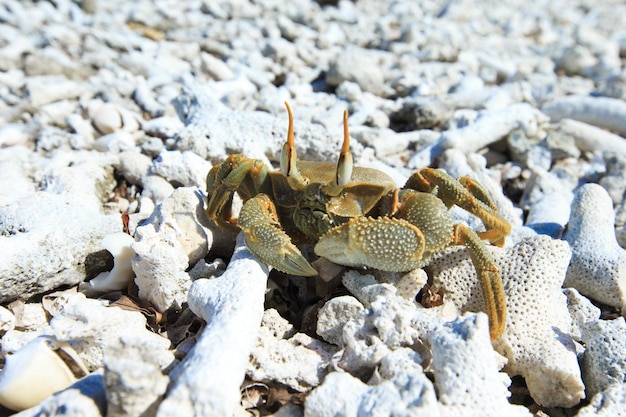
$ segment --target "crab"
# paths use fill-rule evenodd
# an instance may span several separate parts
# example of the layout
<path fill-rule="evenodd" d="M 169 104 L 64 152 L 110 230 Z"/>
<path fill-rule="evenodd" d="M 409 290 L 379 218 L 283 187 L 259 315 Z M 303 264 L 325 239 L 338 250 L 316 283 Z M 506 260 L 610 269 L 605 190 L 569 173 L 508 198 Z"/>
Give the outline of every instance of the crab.
<path fill-rule="evenodd" d="M 484 188 L 478 183 L 466 177 L 455 179 L 441 169 L 423 168 L 414 173 L 402 188 L 397 188 L 391 177 L 376 169 L 353 166 L 346 110 L 343 115 L 344 137 L 337 163 L 297 161 L 294 134 L 294 121 L 290 106 L 286 103 L 289 120 L 287 139 L 282 148 L 279 170 L 272 170 L 260 160 L 249 158 L 242 154 L 233 154 L 210 170 L 207 177 L 207 217 L 218 225 L 237 227 L 243 232 L 246 246 L 257 259 L 285 273 L 302 276 L 314 276 L 318 274 L 296 246 L 301 243 L 314 244 L 314 253 L 340 265 L 391 271 L 407 271 L 426 266 L 434 253 L 452 245 L 465 245 L 481 282 L 492 341 L 500 337 L 505 330 L 506 304 L 502 280 L 494 260 L 482 239 L 501 247 L 512 226 L 497 213 L 497 208 Z M 454 204 L 482 219 L 486 232 L 477 233 L 463 224 L 454 224 L 448 212 Z M 232 212 L 233 194 L 238 193 L 244 203 L 236 219 Z"/>

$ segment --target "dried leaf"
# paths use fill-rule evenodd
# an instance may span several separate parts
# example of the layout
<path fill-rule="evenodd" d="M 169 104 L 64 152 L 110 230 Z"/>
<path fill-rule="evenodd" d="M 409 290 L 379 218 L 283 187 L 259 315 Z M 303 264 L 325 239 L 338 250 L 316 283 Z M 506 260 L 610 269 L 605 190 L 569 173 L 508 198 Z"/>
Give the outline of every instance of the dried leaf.
<path fill-rule="evenodd" d="M 242 396 L 241 402 L 244 409 L 261 408 L 265 407 L 266 403 L 267 396 L 269 391 L 269 387 L 267 385 L 260 383 L 248 381 L 244 381 L 241 392 Z"/>
<path fill-rule="evenodd" d="M 137 311 L 143 314 L 146 318 L 149 326 L 155 331 L 158 325 L 164 323 L 165 316 L 157 310 L 148 302 L 144 300 L 122 294 L 121 292 L 113 292 L 101 296 L 112 301 L 110 305 L 112 307 L 118 307 L 128 311 Z"/>
<path fill-rule="evenodd" d="M 443 288 L 434 288 L 427 284 L 425 284 L 422 290 L 422 300 L 421 304 L 427 308 L 437 307 L 438 306 L 443 305 L 444 299 L 444 292 Z"/>

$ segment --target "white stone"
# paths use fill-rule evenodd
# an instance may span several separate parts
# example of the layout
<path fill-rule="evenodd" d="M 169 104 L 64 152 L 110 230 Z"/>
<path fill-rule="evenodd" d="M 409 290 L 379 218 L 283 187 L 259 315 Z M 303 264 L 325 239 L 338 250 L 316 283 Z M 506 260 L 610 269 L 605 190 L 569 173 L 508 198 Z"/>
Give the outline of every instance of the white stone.
<path fill-rule="evenodd" d="M 326 79 L 329 84 L 337 86 L 346 81 L 351 81 L 357 83 L 362 90 L 371 92 L 378 95 L 384 95 L 386 88 L 384 81 L 384 74 L 381 67 L 375 64 L 377 60 L 377 54 L 367 49 L 355 47 L 348 47 L 341 52 L 330 66 Z"/>
<path fill-rule="evenodd" d="M 142 129 L 146 134 L 163 139 L 168 139 L 173 137 L 182 130 L 184 126 L 180 119 L 170 116 L 163 116 L 142 122 Z"/>
<path fill-rule="evenodd" d="M 126 180 L 132 184 L 143 186 L 143 179 L 148 173 L 152 163 L 152 160 L 147 156 L 138 152 L 122 152 L 119 156 L 120 161 L 119 172 Z"/>
<path fill-rule="evenodd" d="M 202 66 L 203 70 L 207 72 L 213 79 L 218 80 L 229 80 L 234 78 L 234 73 L 228 66 L 225 62 L 217 58 L 210 54 L 202 52 L 201 54 Z"/>
<path fill-rule="evenodd" d="M 135 139 L 133 135 L 126 131 L 120 130 L 102 136 L 94 140 L 94 149 L 95 149 L 101 152 L 109 152 L 118 153 L 120 152 L 136 150 L 137 148 Z"/>
<path fill-rule="evenodd" d="M 172 194 L 174 190 L 174 186 L 169 183 L 166 179 L 158 175 L 150 175 L 150 174 L 143 177 L 142 180 L 143 189 L 142 193 L 142 197 L 149 199 L 157 203 L 161 202 L 166 199 Z"/>
<path fill-rule="evenodd" d="M 109 134 L 121 129 L 123 126 L 123 121 L 122 116 L 117 106 L 111 103 L 103 103 L 94 113 L 92 117 L 92 122 L 95 128 L 103 135 Z"/>
<path fill-rule="evenodd" d="M 69 99 L 77 97 L 86 90 L 86 86 L 78 82 L 66 78 L 62 76 L 48 75 L 43 76 L 29 77 L 26 83 L 26 87 L 29 98 L 30 105 L 36 108 L 42 105 L 65 99 Z"/>

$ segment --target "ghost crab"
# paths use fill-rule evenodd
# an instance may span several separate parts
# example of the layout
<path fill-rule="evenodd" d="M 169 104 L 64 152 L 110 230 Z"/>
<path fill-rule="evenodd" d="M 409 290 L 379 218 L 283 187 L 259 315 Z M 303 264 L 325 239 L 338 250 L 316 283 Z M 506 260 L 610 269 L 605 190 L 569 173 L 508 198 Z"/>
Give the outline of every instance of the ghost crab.
<path fill-rule="evenodd" d="M 249 158 L 242 154 L 234 154 L 212 168 L 207 177 L 207 216 L 215 223 L 232 227 L 236 225 L 243 231 L 246 245 L 259 260 L 285 273 L 304 276 L 316 276 L 317 272 L 304 257 L 294 243 L 314 243 L 315 254 L 338 264 L 355 267 L 365 267 L 388 271 L 406 271 L 426 266 L 433 253 L 451 245 L 465 245 L 482 284 L 492 340 L 497 339 L 504 331 L 506 314 L 504 290 L 497 266 L 481 238 L 501 247 L 510 229 L 510 224 L 496 213 L 497 209 L 482 186 L 466 177 L 456 180 L 440 169 L 424 168 L 413 174 L 402 189 L 398 189 L 390 177 L 378 170 L 353 166 L 346 111 L 343 116 L 344 139 L 337 163 L 297 161 L 294 137 L 294 122 L 290 107 L 285 103 L 289 117 L 288 135 L 281 154 L 280 171 L 270 171 L 262 161 Z M 488 231 L 477 234 L 467 226 L 453 223 L 448 210 L 455 204 L 480 218 Z M 231 203 L 235 191 L 245 201 L 237 219 L 232 218 Z"/>

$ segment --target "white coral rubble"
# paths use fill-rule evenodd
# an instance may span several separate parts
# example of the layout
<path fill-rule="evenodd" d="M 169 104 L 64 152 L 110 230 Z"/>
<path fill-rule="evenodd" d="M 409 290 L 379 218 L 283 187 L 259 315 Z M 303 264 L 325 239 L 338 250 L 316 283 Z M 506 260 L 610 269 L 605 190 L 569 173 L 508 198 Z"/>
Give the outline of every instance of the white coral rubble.
<path fill-rule="evenodd" d="M 565 285 L 576 288 L 580 293 L 597 301 L 613 306 L 622 308 L 626 307 L 626 252 L 617 241 L 614 228 L 615 218 L 611 198 L 605 189 L 596 184 L 586 184 L 577 189 L 572 205 L 572 211 L 567 232 L 563 237 L 569 244 L 572 251 L 572 259 L 568 269 Z"/>
<path fill-rule="evenodd" d="M 575 343 L 570 333 L 571 320 L 561 288 L 571 253 L 566 243 L 546 236 L 538 236 L 528 239 L 509 249 L 491 249 L 503 279 L 507 302 L 507 322 L 504 335 L 494 343 L 494 348 L 509 360 L 506 370 L 511 375 L 524 375 L 531 395 L 536 402 L 542 405 L 568 407 L 577 404 L 584 396 L 584 388 L 577 360 Z M 473 266 L 464 248 L 453 248 L 443 252 L 430 266 L 433 271 L 433 285 L 444 289 L 444 299 L 455 304 L 462 311 L 482 311 L 484 307 L 482 292 Z"/>

